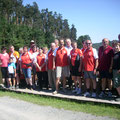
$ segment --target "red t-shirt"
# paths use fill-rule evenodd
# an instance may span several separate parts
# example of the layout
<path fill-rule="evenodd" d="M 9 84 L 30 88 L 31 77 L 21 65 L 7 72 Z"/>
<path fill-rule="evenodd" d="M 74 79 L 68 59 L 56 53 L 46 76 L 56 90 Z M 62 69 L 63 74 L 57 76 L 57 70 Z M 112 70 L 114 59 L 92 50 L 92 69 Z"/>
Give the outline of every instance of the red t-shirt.
<path fill-rule="evenodd" d="M 42 55 L 38 54 L 36 58 L 37 58 L 37 62 L 39 66 L 43 65 L 45 62 L 45 55 L 43 53 Z M 46 71 L 46 66 L 44 65 L 41 70 L 41 72 Z M 39 67 L 36 67 L 36 71 L 39 72 L 40 72 L 38 68 Z"/>
<path fill-rule="evenodd" d="M 31 68 L 31 66 L 27 66 L 26 64 L 28 64 L 32 63 L 32 59 L 30 58 L 32 58 L 31 54 L 27 52 L 28 53 L 23 53 L 21 56 L 22 68 L 28 69 L 26 68 Z"/>
<path fill-rule="evenodd" d="M 51 49 L 48 54 L 48 69 L 53 69 L 53 60 L 54 56 L 53 55 L 53 51 Z"/>
<path fill-rule="evenodd" d="M 72 66 L 75 66 L 75 61 L 78 53 L 80 57 L 83 55 L 81 50 L 77 48 L 77 49 L 74 50 L 73 48 L 70 53 L 71 58 L 71 62 Z"/>
<path fill-rule="evenodd" d="M 98 55 L 99 57 L 99 67 L 98 65 L 99 70 L 100 70 L 104 71 L 109 70 L 111 62 L 111 58 L 113 57 L 114 53 L 114 52 L 111 46 L 109 46 L 104 50 L 103 46 L 102 45 L 99 49 Z"/>
<path fill-rule="evenodd" d="M 83 54 L 86 49 L 82 48 L 81 49 L 81 50 Z"/>
<path fill-rule="evenodd" d="M 60 48 L 62 47 L 59 47 L 56 52 L 56 66 L 62 66 L 60 67 L 68 66 L 68 54 L 66 48 L 64 47 Z"/>
<path fill-rule="evenodd" d="M 83 56 L 84 70 L 87 71 L 93 71 L 95 67 L 95 60 L 98 59 L 98 55 L 96 49 L 92 48 L 90 49 L 86 49 L 83 55 Z"/>

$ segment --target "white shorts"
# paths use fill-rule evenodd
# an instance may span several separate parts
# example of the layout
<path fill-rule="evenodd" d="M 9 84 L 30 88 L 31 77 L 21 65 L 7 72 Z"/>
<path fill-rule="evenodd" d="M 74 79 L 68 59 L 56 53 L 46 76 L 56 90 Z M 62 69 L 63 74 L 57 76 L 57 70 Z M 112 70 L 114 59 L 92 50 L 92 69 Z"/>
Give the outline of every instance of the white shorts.
<path fill-rule="evenodd" d="M 56 69 L 56 77 L 59 78 L 64 76 L 65 77 L 69 77 L 70 75 L 70 71 L 69 66 L 63 66 L 65 67 L 57 66 Z"/>

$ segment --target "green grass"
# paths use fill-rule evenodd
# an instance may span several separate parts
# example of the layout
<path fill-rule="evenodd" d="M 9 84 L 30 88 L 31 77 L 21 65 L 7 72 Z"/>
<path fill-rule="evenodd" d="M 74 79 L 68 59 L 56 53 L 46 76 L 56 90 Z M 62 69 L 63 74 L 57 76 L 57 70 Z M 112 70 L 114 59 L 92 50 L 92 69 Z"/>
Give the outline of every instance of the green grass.
<path fill-rule="evenodd" d="M 98 116 L 108 116 L 114 118 L 120 119 L 120 109 L 118 107 L 105 105 L 102 104 L 98 105 L 97 103 L 97 105 L 93 103 L 81 103 L 75 102 L 68 100 L 57 99 L 57 98 L 46 97 L 35 95 L 21 93 L 21 94 L 13 92 L 0 91 L 0 97 L 5 96 L 10 96 L 10 97 L 22 100 L 36 104 L 44 106 L 49 106 L 60 109 L 62 108 L 66 110 L 76 111 L 79 112 L 83 112 L 92 114 Z"/>

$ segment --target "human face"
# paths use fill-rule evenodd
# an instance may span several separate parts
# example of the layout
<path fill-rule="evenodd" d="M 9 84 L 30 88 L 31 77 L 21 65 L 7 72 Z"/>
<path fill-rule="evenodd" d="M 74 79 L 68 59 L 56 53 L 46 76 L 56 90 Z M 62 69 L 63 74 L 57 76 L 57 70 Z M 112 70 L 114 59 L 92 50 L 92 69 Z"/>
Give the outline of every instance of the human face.
<path fill-rule="evenodd" d="M 43 51 L 40 47 L 39 52 L 40 56 L 43 52 Z"/>
<path fill-rule="evenodd" d="M 9 61 L 11 64 L 13 61 L 13 59 L 10 58 Z"/>
<path fill-rule="evenodd" d="M 92 47 L 92 43 L 89 39 L 88 41 L 87 39 L 86 44 L 87 49 L 90 49 Z"/>
<path fill-rule="evenodd" d="M 51 48 L 54 52 L 55 48 L 55 44 L 53 43 L 51 43 Z"/>
<path fill-rule="evenodd" d="M 60 40 L 60 47 L 63 47 L 64 45 L 64 40 Z"/>
<path fill-rule="evenodd" d="M 84 49 L 86 49 L 87 48 L 86 43 L 86 42 L 85 40 L 82 44 Z"/>
<path fill-rule="evenodd" d="M 114 48 L 115 52 L 119 52 L 120 50 L 120 45 L 114 45 Z"/>
<path fill-rule="evenodd" d="M 12 45 L 10 48 L 11 53 L 12 52 L 14 52 L 14 47 Z"/>
<path fill-rule="evenodd" d="M 43 48 L 43 53 L 46 54 L 47 54 L 48 50 L 47 48 Z"/>
<path fill-rule="evenodd" d="M 5 49 L 3 50 L 2 51 L 3 54 L 7 52 L 6 51 Z"/>
<path fill-rule="evenodd" d="M 66 46 L 70 47 L 71 45 L 71 41 L 72 40 L 68 39 L 66 41 Z"/>
<path fill-rule="evenodd" d="M 27 47 L 24 47 L 23 49 L 24 53 L 28 52 L 28 51 Z"/>
<path fill-rule="evenodd" d="M 57 48 L 59 45 L 59 41 L 57 40 L 54 41 L 56 46 Z"/>
<path fill-rule="evenodd" d="M 36 52 L 37 50 L 36 46 L 33 47 L 33 52 Z"/>
<path fill-rule="evenodd" d="M 108 47 L 109 43 L 109 40 L 105 38 L 106 39 L 103 39 L 102 43 L 104 48 Z"/>
<path fill-rule="evenodd" d="M 72 47 L 74 48 L 72 49 L 76 49 L 77 47 L 77 43 L 73 43 Z"/>

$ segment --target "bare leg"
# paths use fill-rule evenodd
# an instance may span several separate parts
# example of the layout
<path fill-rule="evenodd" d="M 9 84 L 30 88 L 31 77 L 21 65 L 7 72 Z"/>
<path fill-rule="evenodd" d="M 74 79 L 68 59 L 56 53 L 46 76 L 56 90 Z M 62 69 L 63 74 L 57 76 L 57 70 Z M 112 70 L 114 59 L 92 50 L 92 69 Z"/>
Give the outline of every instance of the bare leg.
<path fill-rule="evenodd" d="M 66 86 L 66 78 L 67 77 L 63 76 L 63 87 L 65 90 Z"/>
<path fill-rule="evenodd" d="M 120 87 L 119 87 L 117 88 L 116 88 L 119 95 L 120 95 Z"/>
<path fill-rule="evenodd" d="M 60 90 L 59 89 L 59 84 L 60 78 L 56 78 L 56 91 Z"/>
<path fill-rule="evenodd" d="M 86 88 L 89 89 L 90 89 L 90 79 L 88 77 L 86 80 Z"/>
<path fill-rule="evenodd" d="M 103 78 L 102 81 L 102 90 L 105 90 L 106 86 L 106 78 Z"/>

